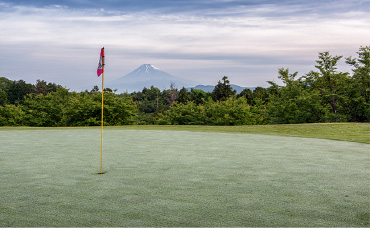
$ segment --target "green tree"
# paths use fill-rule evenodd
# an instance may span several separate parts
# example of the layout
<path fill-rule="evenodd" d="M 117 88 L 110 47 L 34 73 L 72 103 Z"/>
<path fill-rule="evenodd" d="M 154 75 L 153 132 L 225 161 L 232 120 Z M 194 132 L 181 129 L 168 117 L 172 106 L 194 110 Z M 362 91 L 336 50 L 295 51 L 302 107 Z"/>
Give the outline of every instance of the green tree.
<path fill-rule="evenodd" d="M 325 118 L 328 111 L 320 102 L 320 93 L 316 90 L 312 90 L 308 88 L 302 78 L 296 79 L 298 72 L 290 73 L 288 69 L 281 68 L 279 71 L 279 79 L 281 79 L 285 86 L 279 86 L 273 82 L 269 82 L 273 87 L 275 92 L 270 94 L 269 103 L 268 101 L 267 108 L 268 118 L 270 123 L 278 124 L 287 123 L 307 123 L 318 122 Z"/>
<path fill-rule="evenodd" d="M 204 111 L 202 107 L 202 106 L 196 104 L 190 101 L 185 104 L 183 103 L 179 103 L 175 102 L 168 111 L 167 110 L 164 114 L 165 117 L 161 116 L 161 119 L 159 123 L 163 123 L 165 122 L 169 124 L 178 125 L 201 125 L 205 124 Z"/>
<path fill-rule="evenodd" d="M 30 126 L 96 126 L 101 124 L 101 93 L 99 92 L 90 94 L 89 92 L 80 92 L 82 93 L 70 92 L 64 88 L 58 88 L 56 92 L 52 92 L 45 95 L 41 94 L 33 95 L 28 95 L 21 106 L 24 113 L 24 124 Z M 133 103 L 129 97 L 122 97 L 111 92 L 106 92 L 104 95 L 104 125 L 121 125 L 132 124 L 137 113 L 137 106 Z"/>
<path fill-rule="evenodd" d="M 350 106 L 351 111 L 350 112 L 352 121 L 370 121 L 370 45 L 365 47 L 361 47 L 357 53 L 359 57 L 355 58 L 350 57 L 346 59 L 346 63 L 353 67 L 353 75 L 351 79 L 352 89 L 349 95 L 350 99 Z"/>
<path fill-rule="evenodd" d="M 7 90 L 10 85 L 12 82 L 12 81 L 4 77 L 0 77 L 0 88 L 5 89 L 3 90 Z"/>
<path fill-rule="evenodd" d="M 0 126 L 21 126 L 26 124 L 24 122 L 25 118 L 25 114 L 20 105 L 8 104 L 4 106 L 0 106 Z"/>
<path fill-rule="evenodd" d="M 70 102 L 70 94 L 67 89 L 60 87 L 62 88 L 58 88 L 56 92 L 52 92 L 45 95 L 41 93 L 36 95 L 32 94 L 26 96 L 21 106 L 25 114 L 26 114 L 24 122 L 26 126 L 41 126 L 45 127 L 64 126 L 69 126 L 62 122 L 65 117 L 65 111 L 68 106 Z"/>
<path fill-rule="evenodd" d="M 259 86 L 260 87 L 256 87 L 253 91 L 253 94 L 251 104 L 254 105 L 258 103 L 263 104 L 267 103 L 269 95 L 267 89 Z"/>
<path fill-rule="evenodd" d="M 228 99 L 230 97 L 235 95 L 236 93 L 236 91 L 231 88 L 230 82 L 227 78 L 229 77 L 225 76 L 222 79 L 222 83 L 220 80 L 218 83 L 211 94 L 212 99 L 215 101 L 224 101 Z"/>
<path fill-rule="evenodd" d="M 242 97 L 236 98 L 233 96 L 224 101 L 214 101 L 210 99 L 204 104 L 205 119 L 206 125 L 244 125 L 257 124 L 249 106 L 246 99 Z"/>
<path fill-rule="evenodd" d="M 99 88 L 96 84 L 90 91 L 89 93 L 92 94 L 94 93 L 98 93 L 99 92 Z"/>
<path fill-rule="evenodd" d="M 11 104 L 15 104 L 23 101 L 24 100 L 26 95 L 31 94 L 34 90 L 34 86 L 31 84 L 24 82 L 26 81 L 20 80 L 18 81 L 14 81 L 10 84 L 7 92 L 8 98 L 8 102 Z"/>
<path fill-rule="evenodd" d="M 6 90 L 4 90 L 4 89 L 0 87 L 0 106 L 5 106 L 8 102 Z"/>
<path fill-rule="evenodd" d="M 169 110 L 163 113 L 157 123 L 161 124 L 162 123 L 180 125 L 236 125 L 257 124 L 256 120 L 260 118 L 254 116 L 255 114 L 250 111 L 250 105 L 248 105 L 246 99 L 242 97 L 239 98 L 231 97 L 225 101 L 214 101 L 210 98 L 203 104 L 198 105 L 191 101 L 185 104 L 181 103 L 174 103 Z"/>
<path fill-rule="evenodd" d="M 211 96 L 210 93 L 208 93 L 202 90 L 198 89 L 194 89 L 192 88 L 190 92 L 190 101 L 191 101 L 198 105 L 200 104 L 204 104 L 205 101 Z"/>
<path fill-rule="evenodd" d="M 9 103 L 8 100 L 8 92 L 9 88 L 12 83 L 12 81 L 4 77 L 0 77 L 0 106 L 4 106 Z"/>
<path fill-rule="evenodd" d="M 343 87 L 348 78 L 348 73 L 337 72 L 337 65 L 342 56 L 331 56 L 329 52 L 319 53 L 319 60 L 315 61 L 319 64 L 315 66 L 319 71 L 318 72 L 312 71 L 308 73 L 305 77 L 308 84 L 314 89 L 319 89 L 321 97 L 323 103 L 330 105 L 331 109 L 331 117 L 329 117 L 329 121 L 345 121 L 346 117 L 343 111 L 343 101 L 345 97 L 346 89 Z"/>
<path fill-rule="evenodd" d="M 137 102 L 138 108 L 140 113 L 144 113 L 148 114 L 149 113 L 153 113 L 162 111 L 166 109 L 166 104 L 165 106 L 166 101 L 163 99 L 161 91 L 157 88 L 153 86 L 149 87 L 151 88 L 145 88 L 140 92 L 135 92 L 131 94 L 132 98 L 134 102 Z"/>
<path fill-rule="evenodd" d="M 65 103 L 63 111 L 63 117 L 61 121 L 61 126 L 97 126 L 101 124 L 101 92 L 96 92 L 92 93 L 86 92 L 77 93 L 73 92 L 66 95 L 69 96 L 64 98 L 69 101 Z"/>
<path fill-rule="evenodd" d="M 176 102 L 186 104 L 189 100 L 190 102 L 190 94 L 184 86 L 180 91 L 179 90 L 178 96 L 176 100 Z"/>
<path fill-rule="evenodd" d="M 137 108 L 136 104 L 133 103 L 130 98 L 125 97 L 123 98 L 113 93 L 108 93 L 104 95 L 104 121 L 105 125 L 126 125 L 134 123 L 134 119 L 137 114 Z"/>
<path fill-rule="evenodd" d="M 69 94 L 69 100 L 68 104 L 65 108 L 64 118 L 63 121 L 63 125 L 72 126 L 96 126 L 101 124 L 101 92 L 89 93 L 90 92 L 74 93 L 74 92 Z M 129 97 L 123 97 L 112 92 L 105 91 L 104 96 L 104 126 L 123 125 L 132 124 L 137 113 L 137 106 L 132 101 Z"/>
<path fill-rule="evenodd" d="M 252 104 L 253 98 L 253 91 L 251 89 L 247 88 L 243 89 L 237 96 L 238 98 L 243 97 L 247 100 L 248 104 Z"/>
<path fill-rule="evenodd" d="M 171 82 L 170 87 L 170 89 L 162 91 L 162 96 L 166 102 L 166 106 L 168 107 L 173 103 L 175 102 L 178 96 L 178 89 L 176 87 L 175 83 Z"/>
<path fill-rule="evenodd" d="M 37 94 L 41 94 L 45 95 L 51 92 L 56 92 L 57 88 L 61 87 L 63 86 L 57 85 L 54 83 L 47 83 L 46 81 L 42 80 L 37 80 L 35 85 L 34 86 L 34 93 Z"/>

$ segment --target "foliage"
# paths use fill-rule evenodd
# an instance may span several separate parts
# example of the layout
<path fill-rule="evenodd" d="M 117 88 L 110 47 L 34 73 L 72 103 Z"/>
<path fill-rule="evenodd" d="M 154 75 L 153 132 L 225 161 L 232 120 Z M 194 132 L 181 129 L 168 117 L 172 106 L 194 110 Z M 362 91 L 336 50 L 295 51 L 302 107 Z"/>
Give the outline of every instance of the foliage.
<path fill-rule="evenodd" d="M 353 72 L 354 73 L 351 82 L 352 87 L 351 92 L 348 96 L 351 101 L 349 104 L 351 112 L 351 116 L 350 120 L 364 121 L 370 122 L 370 45 L 365 47 L 361 47 L 359 50 L 357 59 L 349 57 L 346 62 L 353 67 L 354 67 Z"/>
<path fill-rule="evenodd" d="M 90 93 L 84 92 L 79 93 L 71 92 L 59 86 L 55 92 L 51 92 L 45 95 L 43 93 L 37 94 L 30 94 L 25 97 L 22 104 L 16 105 L 10 104 L 0 108 L 0 125 L 15 126 L 21 125 L 32 126 L 93 126 L 100 125 L 101 121 L 101 92 Z M 132 124 L 137 111 L 137 106 L 127 97 L 122 98 L 112 93 L 105 93 L 104 100 L 104 125 L 117 125 Z"/>
<path fill-rule="evenodd" d="M 160 124 L 166 123 L 170 124 L 179 125 L 189 124 L 190 125 L 239 125 L 256 124 L 256 122 L 250 109 L 250 105 L 248 105 L 246 99 L 242 97 L 238 98 L 231 97 L 225 101 L 214 101 L 210 98 L 203 104 L 198 105 L 193 102 L 189 102 L 186 104 L 178 103 L 174 103 L 169 110 L 162 115 Z"/>
<path fill-rule="evenodd" d="M 157 123 L 161 124 L 165 124 L 165 123 L 177 125 L 204 125 L 205 123 L 205 114 L 202 106 L 196 104 L 192 102 L 188 102 L 187 104 L 179 103 L 175 102 L 168 111 L 167 111 L 162 115 L 160 121 Z"/>
<path fill-rule="evenodd" d="M 224 101 L 228 99 L 230 97 L 236 94 L 236 91 L 231 88 L 230 82 L 227 78 L 227 76 L 224 76 L 222 79 L 222 83 L 220 80 L 218 83 L 215 87 L 211 95 L 212 99 L 215 101 Z"/>
<path fill-rule="evenodd" d="M 308 75 L 307 73 L 306 79 L 310 82 L 312 89 L 317 89 L 320 93 L 320 98 L 322 99 L 322 103 L 329 105 L 331 109 L 331 116 L 330 121 L 339 121 L 337 120 L 345 121 L 346 119 L 345 114 L 339 110 L 343 105 L 345 95 L 345 91 L 348 73 L 336 72 L 338 62 L 343 56 L 338 56 L 332 57 L 329 52 L 319 53 L 319 60 L 315 61 L 320 65 L 314 66 L 320 71 L 318 72 L 311 71 Z"/>
<path fill-rule="evenodd" d="M 200 104 L 204 104 L 205 101 L 209 99 L 210 96 L 211 98 L 211 94 L 204 91 L 203 90 L 195 89 L 192 88 L 190 92 L 190 101 L 194 102 L 194 103 L 199 105 Z"/>
<path fill-rule="evenodd" d="M 177 99 L 176 97 L 176 102 L 183 103 L 188 103 L 186 102 L 190 101 L 190 94 L 184 86 L 180 91 L 179 91 Z"/>
<path fill-rule="evenodd" d="M 366 46 L 359 49 L 357 58 L 348 57 L 345 62 L 352 67 L 352 73 L 338 71 L 337 67 L 343 56 L 333 56 L 328 52 L 319 53 L 316 68 L 300 77 L 297 72 L 291 73 L 288 68 L 281 68 L 278 72 L 281 85 L 271 81 L 269 88 L 257 87 L 253 90 L 245 89 L 239 94 L 231 88 L 230 83 L 226 75 L 219 81 L 211 93 L 200 90 L 182 88 L 178 90 L 173 82 L 168 90 L 161 90 L 153 86 L 140 91 L 131 93 L 117 94 L 109 88 L 104 88 L 104 125 L 149 124 L 198 125 L 223 125 L 283 124 L 302 123 L 341 122 L 370 122 L 370 47 Z M 22 80 L 14 81 L 0 76 L 0 126 L 95 126 L 101 124 L 101 93 L 96 85 L 91 91 L 77 92 L 71 92 L 59 85 L 39 80 L 33 85 Z"/>
<path fill-rule="evenodd" d="M 22 103 L 26 95 L 32 93 L 33 91 L 33 86 L 30 84 L 29 84 L 22 80 L 18 80 L 20 81 L 12 81 L 9 85 L 7 89 L 7 94 L 8 102 L 11 104 Z"/>
<path fill-rule="evenodd" d="M 300 79 L 295 80 L 298 72 L 291 74 L 288 69 L 281 68 L 279 71 L 279 77 L 283 82 L 285 86 L 280 87 L 270 81 L 271 87 L 278 87 L 277 93 L 271 95 L 270 100 L 267 107 L 268 117 L 271 123 L 276 123 L 280 124 L 285 123 L 310 123 L 319 122 L 324 119 L 328 112 L 327 107 L 320 102 L 320 93 L 316 90 L 310 90 L 306 89 L 305 82 Z"/>
<path fill-rule="evenodd" d="M 136 102 L 140 113 L 146 113 L 144 114 L 159 112 L 165 109 L 167 103 L 166 102 L 162 95 L 161 91 L 153 86 L 152 86 L 148 89 L 149 88 L 145 88 L 140 92 L 134 92 L 131 94 L 132 98 L 133 101 Z"/>
<path fill-rule="evenodd" d="M 247 100 L 243 98 L 235 98 L 231 97 L 225 101 L 216 101 L 214 102 L 209 99 L 204 106 L 205 114 L 207 125 L 241 125 L 256 124 L 252 117 L 252 114 L 250 110 L 250 106 L 247 104 Z"/>
<path fill-rule="evenodd" d="M 177 100 L 178 96 L 178 91 L 175 85 L 175 83 L 171 82 L 170 87 L 170 89 L 166 90 L 165 90 L 162 92 L 163 96 L 166 101 L 168 105 L 166 106 L 169 106 Z"/>
<path fill-rule="evenodd" d="M 8 104 L 4 106 L 0 106 L 0 126 L 23 126 L 21 125 L 29 126 L 24 121 L 26 116 L 24 112 L 21 107 L 13 104 Z"/>

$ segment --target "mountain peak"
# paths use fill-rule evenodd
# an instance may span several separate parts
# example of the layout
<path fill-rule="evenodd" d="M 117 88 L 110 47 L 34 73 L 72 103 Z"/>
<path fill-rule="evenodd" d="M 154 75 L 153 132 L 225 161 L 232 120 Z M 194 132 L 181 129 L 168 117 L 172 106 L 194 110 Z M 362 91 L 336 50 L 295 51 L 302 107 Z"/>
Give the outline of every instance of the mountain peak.
<path fill-rule="evenodd" d="M 139 73 L 149 74 L 154 71 L 160 71 L 159 68 L 158 68 L 151 64 L 144 64 L 142 65 L 135 70 L 133 71 L 137 73 L 138 73 L 141 72 Z"/>
<path fill-rule="evenodd" d="M 111 88 L 126 91 L 141 91 L 144 87 L 149 88 L 152 86 L 156 87 L 162 90 L 170 87 L 171 83 L 175 83 L 178 88 L 184 87 L 188 87 L 197 83 L 174 76 L 164 71 L 163 71 L 151 64 L 143 64 L 130 73 L 120 78 L 106 84 Z"/>

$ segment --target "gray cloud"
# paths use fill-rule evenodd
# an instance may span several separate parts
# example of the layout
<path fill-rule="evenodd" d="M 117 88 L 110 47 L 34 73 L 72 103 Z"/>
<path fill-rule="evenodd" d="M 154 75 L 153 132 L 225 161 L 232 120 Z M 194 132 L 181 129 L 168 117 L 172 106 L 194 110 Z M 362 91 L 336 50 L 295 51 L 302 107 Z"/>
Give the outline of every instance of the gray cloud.
<path fill-rule="evenodd" d="M 120 7 L 112 8 L 85 8 L 74 5 L 42 5 L 42 1 L 36 1 L 35 6 L 18 5 L 1 2 L 0 21 L 0 41 L 3 54 L 0 57 L 1 75 L 10 77 L 19 77 L 33 81 L 39 78 L 49 81 L 57 82 L 72 88 L 80 87 L 87 82 L 95 85 L 95 71 L 99 48 L 105 45 L 107 54 L 107 71 L 112 79 L 123 76 L 142 63 L 151 63 L 178 76 L 194 80 L 201 79 L 203 83 L 219 80 L 221 74 L 228 74 L 233 82 L 248 86 L 266 85 L 265 81 L 276 79 L 278 67 L 292 67 L 301 72 L 313 67 L 318 52 L 330 51 L 338 55 L 353 55 L 361 45 L 368 45 L 370 19 L 366 6 L 370 1 L 327 1 L 323 4 L 316 1 L 279 1 L 278 5 L 270 1 L 243 1 L 209 0 L 202 1 L 170 1 L 181 3 L 165 5 L 166 1 L 159 1 L 159 6 L 155 7 L 145 4 L 142 10 L 124 10 Z M 80 1 L 80 5 L 96 3 L 95 1 Z M 110 1 L 113 5 L 122 1 Z"/>

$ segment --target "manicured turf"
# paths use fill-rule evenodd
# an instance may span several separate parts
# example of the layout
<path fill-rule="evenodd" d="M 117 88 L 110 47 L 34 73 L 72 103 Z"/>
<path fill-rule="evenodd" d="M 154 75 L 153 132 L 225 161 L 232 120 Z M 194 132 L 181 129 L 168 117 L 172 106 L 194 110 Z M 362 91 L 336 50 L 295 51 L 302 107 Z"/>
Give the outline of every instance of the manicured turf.
<path fill-rule="evenodd" d="M 268 125 L 256 125 L 234 126 L 211 126 L 189 125 L 136 125 L 114 126 L 105 126 L 106 129 L 112 129 L 155 130 L 175 130 L 207 132 L 222 132 L 245 133 L 252 133 L 274 135 L 288 136 L 301 137 L 316 138 L 346 141 L 365 143 L 370 144 L 370 123 L 319 123 L 315 124 L 290 124 Z M 17 130 L 22 129 L 26 130 L 39 129 L 51 129 L 49 128 L 21 127 L 0 127 L 0 130 Z M 84 127 L 89 129 L 92 127 Z"/>
<path fill-rule="evenodd" d="M 180 125 L 132 125 L 109 127 L 116 129 L 134 129 L 157 130 L 183 130 L 190 131 L 213 132 L 223 132 L 246 133 L 252 133 L 287 136 L 303 137 L 327 139 L 365 143 L 370 144 L 370 123 L 320 123 L 316 124 L 291 124 L 269 125 L 256 125 L 234 126 L 202 126 Z"/>
<path fill-rule="evenodd" d="M 95 128 L 82 129 L 4 130 L 0 131 L 0 226 L 178 226 L 370 226 L 370 178 L 370 144 L 305 138 L 239 133 L 149 130 L 106 129 L 104 136 L 104 175 L 96 175 L 100 170 L 100 130 Z"/>

